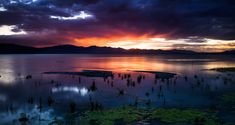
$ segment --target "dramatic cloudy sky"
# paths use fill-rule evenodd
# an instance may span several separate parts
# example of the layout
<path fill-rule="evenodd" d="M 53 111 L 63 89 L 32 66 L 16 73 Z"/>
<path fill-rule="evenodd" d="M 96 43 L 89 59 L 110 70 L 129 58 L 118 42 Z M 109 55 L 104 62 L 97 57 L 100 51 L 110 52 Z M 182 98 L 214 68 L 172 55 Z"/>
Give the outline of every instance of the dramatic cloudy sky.
<path fill-rule="evenodd" d="M 92 46 L 90 45 L 103 46 L 120 47 L 128 49 L 130 48 L 153 49 L 185 49 L 199 51 L 219 51 L 235 49 L 235 0 L 0 0 L 0 43 L 12 43 L 39 47 L 56 45 L 61 44 L 71 44 L 81 46 Z"/>

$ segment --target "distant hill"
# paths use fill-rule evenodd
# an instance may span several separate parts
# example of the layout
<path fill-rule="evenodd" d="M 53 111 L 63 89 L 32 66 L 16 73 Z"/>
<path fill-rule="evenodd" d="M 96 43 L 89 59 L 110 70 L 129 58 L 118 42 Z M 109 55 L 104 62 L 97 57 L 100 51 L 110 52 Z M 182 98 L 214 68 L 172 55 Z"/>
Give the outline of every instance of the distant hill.
<path fill-rule="evenodd" d="M 235 50 L 227 50 L 229 51 L 224 51 L 223 54 L 235 54 Z"/>
<path fill-rule="evenodd" d="M 11 54 L 26 53 L 34 53 L 38 51 L 38 50 L 37 48 L 25 46 L 13 44 L 0 44 L 0 54 Z"/>
<path fill-rule="evenodd" d="M 85 54 L 98 54 L 115 53 L 125 53 L 126 50 L 119 48 L 103 47 L 99 47 L 95 46 L 85 47 L 70 45 L 60 45 L 58 46 L 54 46 L 50 47 L 40 48 L 39 53 L 63 53 L 68 54 L 66 53 Z"/>
<path fill-rule="evenodd" d="M 183 50 L 148 50 L 136 49 L 132 49 L 128 50 L 120 48 L 102 47 L 92 46 L 88 47 L 84 47 L 71 45 L 61 45 L 49 47 L 39 48 L 32 47 L 19 45 L 11 44 L 0 44 L 0 54 L 184 54 L 188 55 L 193 54 L 209 54 L 207 53 L 198 53 L 193 51 Z M 215 54 L 234 54 L 235 52 L 235 50 L 231 51 L 226 51 L 222 53 L 212 53 Z"/>

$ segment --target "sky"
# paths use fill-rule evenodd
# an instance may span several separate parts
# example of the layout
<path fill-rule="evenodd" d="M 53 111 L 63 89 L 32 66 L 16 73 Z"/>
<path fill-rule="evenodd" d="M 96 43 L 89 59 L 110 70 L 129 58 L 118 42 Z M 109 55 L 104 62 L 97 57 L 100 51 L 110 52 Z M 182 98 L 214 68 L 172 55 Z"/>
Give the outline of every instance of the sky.
<path fill-rule="evenodd" d="M 11 43 L 39 47 L 67 44 L 82 46 L 100 46 L 119 47 L 127 49 L 135 48 L 142 49 L 161 49 L 165 50 L 174 49 L 181 49 L 208 52 L 218 52 L 228 50 L 235 49 L 235 0 L 0 0 L 0 43 Z"/>

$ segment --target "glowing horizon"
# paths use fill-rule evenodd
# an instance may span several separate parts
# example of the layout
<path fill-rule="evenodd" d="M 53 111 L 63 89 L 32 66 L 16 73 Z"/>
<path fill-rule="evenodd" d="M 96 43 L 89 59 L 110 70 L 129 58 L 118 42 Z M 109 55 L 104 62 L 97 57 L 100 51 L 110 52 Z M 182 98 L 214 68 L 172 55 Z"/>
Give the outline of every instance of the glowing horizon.
<path fill-rule="evenodd" d="M 87 47 L 90 46 L 104 46 L 116 48 L 131 49 L 146 49 L 150 50 L 151 49 L 158 50 L 156 49 L 167 50 L 177 49 L 184 50 L 190 50 L 200 52 L 221 52 L 223 51 L 235 49 L 235 40 L 221 40 L 209 39 L 205 38 L 203 42 L 187 42 L 191 39 L 190 38 L 182 39 L 176 39 L 174 40 L 161 37 L 150 37 L 146 36 L 134 37 L 129 37 L 125 36 L 127 37 L 119 37 L 99 38 L 92 38 L 74 39 L 74 45 Z M 92 44 L 95 42 L 97 44 Z"/>

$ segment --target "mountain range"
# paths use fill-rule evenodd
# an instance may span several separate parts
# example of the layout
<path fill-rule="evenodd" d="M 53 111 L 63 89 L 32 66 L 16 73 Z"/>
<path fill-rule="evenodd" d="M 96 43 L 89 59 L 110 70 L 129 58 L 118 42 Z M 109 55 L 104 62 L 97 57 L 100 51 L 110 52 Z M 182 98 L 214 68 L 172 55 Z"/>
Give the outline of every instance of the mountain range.
<path fill-rule="evenodd" d="M 226 51 L 222 52 L 213 53 L 197 52 L 186 50 L 175 50 L 177 49 L 171 50 L 157 50 L 139 49 L 131 49 L 127 50 L 122 48 L 100 47 L 96 46 L 85 47 L 70 45 L 62 45 L 47 47 L 39 48 L 27 46 L 12 44 L 0 44 L 0 54 L 230 54 L 234 55 L 235 54 L 235 50 Z"/>

